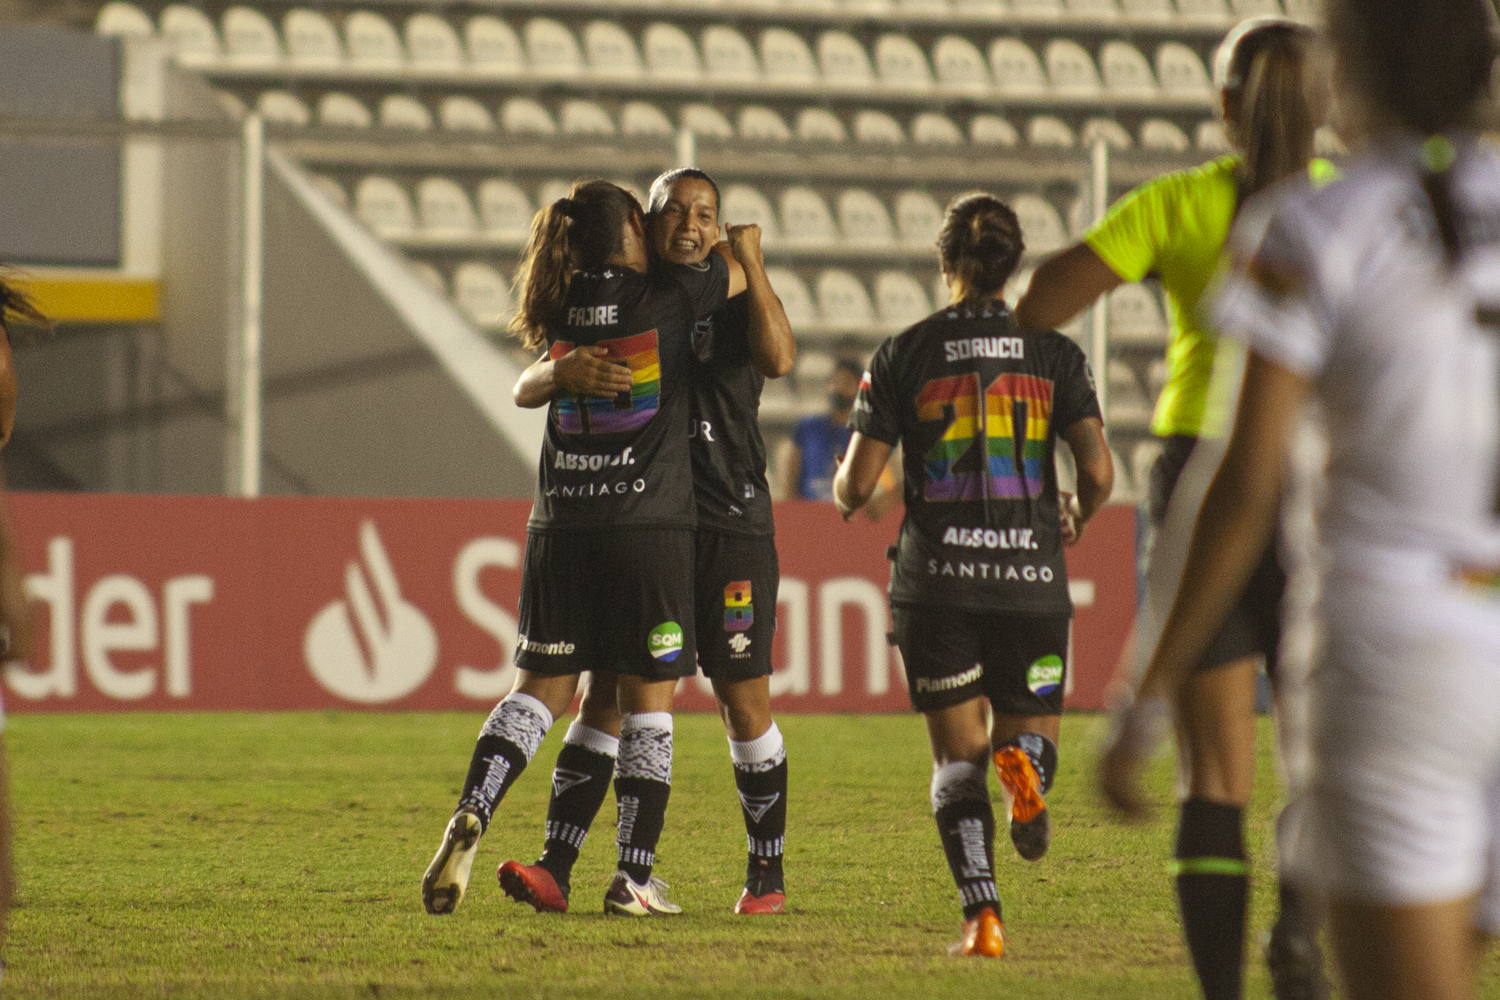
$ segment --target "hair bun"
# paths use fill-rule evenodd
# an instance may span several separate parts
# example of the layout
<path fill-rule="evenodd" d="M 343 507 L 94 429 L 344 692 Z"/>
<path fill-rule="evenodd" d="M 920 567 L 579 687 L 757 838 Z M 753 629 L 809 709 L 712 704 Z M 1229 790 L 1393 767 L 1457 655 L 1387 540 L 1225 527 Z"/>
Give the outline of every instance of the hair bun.
<path fill-rule="evenodd" d="M 553 203 L 553 208 L 569 219 L 575 219 L 577 216 L 577 203 L 570 197 L 563 197 Z"/>

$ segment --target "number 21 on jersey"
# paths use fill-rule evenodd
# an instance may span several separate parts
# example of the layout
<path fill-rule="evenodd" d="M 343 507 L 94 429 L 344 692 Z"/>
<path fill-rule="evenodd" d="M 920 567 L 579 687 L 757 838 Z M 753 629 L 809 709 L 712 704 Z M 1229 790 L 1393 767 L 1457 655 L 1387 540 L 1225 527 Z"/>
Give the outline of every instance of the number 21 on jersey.
<path fill-rule="evenodd" d="M 919 421 L 945 423 L 944 433 L 924 455 L 926 478 L 923 494 L 928 501 L 949 501 L 1037 497 L 1044 485 L 1044 465 L 1053 401 L 1053 383 L 1048 379 L 1017 373 L 1000 374 L 981 392 L 978 373 L 971 373 L 934 379 L 924 385 L 915 402 Z M 978 460 L 961 461 L 976 447 L 980 452 Z"/>

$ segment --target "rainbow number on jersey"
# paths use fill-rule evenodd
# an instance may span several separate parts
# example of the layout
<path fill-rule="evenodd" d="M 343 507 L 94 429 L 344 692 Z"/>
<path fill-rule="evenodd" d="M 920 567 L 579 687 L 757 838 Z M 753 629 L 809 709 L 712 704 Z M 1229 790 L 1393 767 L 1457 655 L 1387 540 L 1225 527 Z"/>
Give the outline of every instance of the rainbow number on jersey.
<path fill-rule="evenodd" d="M 1044 486 L 1044 465 L 1053 399 L 1053 382 L 1039 377 L 1016 373 L 998 375 L 981 394 L 978 374 L 970 373 L 929 380 L 919 394 L 916 402 L 918 418 L 923 421 L 943 421 L 948 423 L 942 436 L 925 455 L 926 481 L 923 494 L 928 501 L 949 501 L 1037 497 Z M 962 458 L 979 442 L 985 464 L 970 471 L 954 471 Z"/>
<path fill-rule="evenodd" d="M 635 430 L 649 422 L 658 410 L 660 397 L 660 368 L 657 330 L 652 330 L 634 336 L 601 341 L 594 345 L 608 350 L 606 360 L 624 365 L 632 372 L 633 384 L 630 390 L 609 398 L 558 397 L 559 428 L 567 434 L 607 434 Z M 555 342 L 550 349 L 549 358 L 555 360 L 571 352 L 577 346 L 570 342 Z"/>

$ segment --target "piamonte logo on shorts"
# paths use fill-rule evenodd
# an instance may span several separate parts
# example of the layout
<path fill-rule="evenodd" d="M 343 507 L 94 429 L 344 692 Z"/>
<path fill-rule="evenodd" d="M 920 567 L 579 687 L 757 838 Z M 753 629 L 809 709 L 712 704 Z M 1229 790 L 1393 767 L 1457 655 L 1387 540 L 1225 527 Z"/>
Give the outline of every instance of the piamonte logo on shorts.
<path fill-rule="evenodd" d="M 676 622 L 668 621 L 659 625 L 651 631 L 648 642 L 648 648 L 652 656 L 658 660 L 673 661 L 679 656 L 683 648 L 684 640 L 682 629 Z"/>
<path fill-rule="evenodd" d="M 1054 693 L 1063 682 L 1064 666 L 1061 657 L 1054 655 L 1048 655 L 1034 661 L 1027 671 L 1027 684 L 1032 693 L 1044 697 Z"/>

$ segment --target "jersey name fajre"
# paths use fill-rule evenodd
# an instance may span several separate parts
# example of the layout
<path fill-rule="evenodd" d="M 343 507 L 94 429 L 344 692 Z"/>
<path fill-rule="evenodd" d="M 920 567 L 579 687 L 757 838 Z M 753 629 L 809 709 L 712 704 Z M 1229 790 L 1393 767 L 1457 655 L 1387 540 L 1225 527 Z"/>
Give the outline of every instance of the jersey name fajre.
<path fill-rule="evenodd" d="M 609 398 L 559 395 L 550 406 L 529 530 L 541 531 L 695 526 L 688 443 L 694 323 L 724 304 L 729 274 L 722 256 L 711 255 L 709 265 L 700 269 L 668 269 L 648 276 L 623 267 L 573 275 L 561 326 L 550 338 L 549 357 L 559 359 L 579 346 L 603 347 L 608 361 L 628 369 L 632 388 Z"/>
<path fill-rule="evenodd" d="M 1084 355 L 1074 342 L 1055 332 L 1019 332 L 1008 309 L 998 304 L 985 308 L 956 307 L 941 311 L 881 345 L 863 380 L 850 423 L 855 431 L 888 444 L 903 443 L 906 511 L 892 572 L 891 601 L 899 605 L 937 605 L 980 611 L 1066 613 L 1071 610 L 1059 529 L 1059 506 L 1054 461 L 1056 436 L 1080 419 L 1101 416 Z"/>

